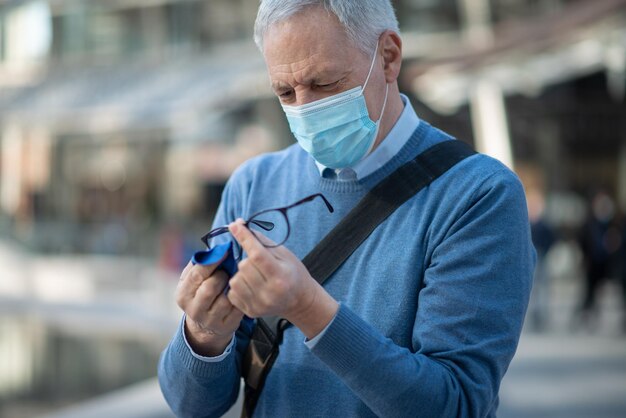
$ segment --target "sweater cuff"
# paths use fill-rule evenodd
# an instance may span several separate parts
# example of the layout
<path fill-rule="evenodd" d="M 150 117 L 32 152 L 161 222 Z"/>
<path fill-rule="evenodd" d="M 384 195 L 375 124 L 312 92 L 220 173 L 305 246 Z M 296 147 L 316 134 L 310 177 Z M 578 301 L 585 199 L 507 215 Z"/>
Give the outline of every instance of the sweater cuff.
<path fill-rule="evenodd" d="M 313 354 L 326 364 L 340 376 L 347 376 L 362 367 L 364 359 L 371 358 L 371 353 L 368 353 L 373 335 L 379 335 L 374 329 L 343 304 L 340 304 L 337 314 L 324 333 L 311 350 Z"/>
<path fill-rule="evenodd" d="M 313 349 L 317 343 L 325 334 L 333 322 L 335 317 L 333 317 L 330 322 L 326 326 L 319 334 L 311 339 L 305 339 L 304 343 L 309 349 Z"/>
<path fill-rule="evenodd" d="M 187 370 L 188 369 L 194 376 L 210 379 L 233 373 L 235 366 L 235 362 L 230 360 L 233 354 L 231 349 L 234 339 L 226 350 L 222 355 L 218 356 L 222 360 L 216 361 L 217 357 L 209 358 L 214 361 L 208 361 L 198 358 L 199 356 L 193 352 L 187 343 L 184 334 L 182 326 L 179 326 L 173 339 L 170 346 L 173 353 Z"/>
<path fill-rule="evenodd" d="M 203 356 L 195 352 L 188 342 L 185 332 L 185 323 L 186 315 L 183 315 L 183 319 L 180 326 L 181 327 L 180 331 L 183 337 L 185 343 L 187 347 L 193 356 L 197 359 L 206 362 L 219 362 L 225 359 L 230 353 L 234 345 L 235 339 L 234 333 L 230 342 L 222 354 L 213 357 Z"/>

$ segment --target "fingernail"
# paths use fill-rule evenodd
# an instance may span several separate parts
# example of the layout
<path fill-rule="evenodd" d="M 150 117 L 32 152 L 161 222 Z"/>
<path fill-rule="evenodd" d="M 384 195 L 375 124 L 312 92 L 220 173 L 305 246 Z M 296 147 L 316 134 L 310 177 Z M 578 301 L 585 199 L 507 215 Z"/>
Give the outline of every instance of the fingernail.
<path fill-rule="evenodd" d="M 241 219 L 237 219 L 237 220 L 229 225 L 230 230 L 233 235 L 237 235 L 239 233 L 241 226 Z"/>

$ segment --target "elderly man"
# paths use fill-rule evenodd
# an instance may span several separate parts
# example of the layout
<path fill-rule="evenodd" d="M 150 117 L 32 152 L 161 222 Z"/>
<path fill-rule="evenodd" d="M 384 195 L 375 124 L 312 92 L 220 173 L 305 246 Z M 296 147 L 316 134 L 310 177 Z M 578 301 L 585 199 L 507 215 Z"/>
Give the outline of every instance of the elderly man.
<path fill-rule="evenodd" d="M 226 186 L 214 226 L 229 225 L 231 237 L 221 227 L 209 234 L 219 240 L 235 239 L 247 254 L 232 277 L 217 263 L 206 265 L 189 264 L 182 273 L 176 297 L 186 316 L 160 361 L 159 378 L 165 398 L 179 417 L 219 417 L 235 403 L 240 385 L 242 358 L 249 341 L 251 319 L 276 314 L 294 325 L 285 330 L 279 354 L 267 378 L 253 416 L 266 417 L 491 417 L 495 416 L 500 382 L 515 352 L 529 297 L 534 260 L 523 190 L 516 176 L 500 163 L 479 153 L 464 159 L 395 210 L 321 286 L 300 261 L 377 183 L 430 147 L 452 138 L 417 117 L 407 97 L 399 93 L 397 79 L 400 72 L 402 45 L 394 13 L 389 0 L 263 0 L 255 23 L 255 39 L 265 58 L 273 90 L 280 101 L 298 144 L 276 153 L 255 158 L 236 170 Z M 320 198 L 286 210 L 290 233 L 277 246 L 248 230 L 264 222 L 241 222 L 268 208 L 285 207 L 298 199 L 321 193 L 334 208 L 333 214 Z"/>

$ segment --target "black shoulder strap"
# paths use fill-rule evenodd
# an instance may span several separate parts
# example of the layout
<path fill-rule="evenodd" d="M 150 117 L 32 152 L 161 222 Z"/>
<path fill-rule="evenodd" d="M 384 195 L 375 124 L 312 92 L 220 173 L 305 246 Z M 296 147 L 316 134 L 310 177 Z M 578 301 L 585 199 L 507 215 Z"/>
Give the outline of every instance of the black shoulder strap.
<path fill-rule="evenodd" d="M 458 162 L 475 153 L 466 143 L 456 140 L 452 140 L 439 143 L 426 150 L 415 158 L 399 168 L 373 188 L 342 220 L 334 229 L 330 231 L 314 249 L 303 259 L 303 263 L 311 274 L 319 283 L 323 283 L 361 244 L 373 232 L 375 228 L 391 215 L 394 211 L 419 191 L 444 173 Z"/>
<path fill-rule="evenodd" d="M 319 283 L 324 283 L 367 238 L 373 231 L 399 207 L 418 192 L 459 162 L 475 153 L 473 149 L 463 142 L 456 140 L 449 140 L 434 145 L 389 175 L 372 189 L 316 246 L 302 261 L 310 273 Z M 258 318 L 242 367 L 242 374 L 246 383 L 244 405 L 241 417 L 251 417 L 267 375 L 276 358 L 284 329 L 290 325 L 286 320 L 276 317 Z"/>

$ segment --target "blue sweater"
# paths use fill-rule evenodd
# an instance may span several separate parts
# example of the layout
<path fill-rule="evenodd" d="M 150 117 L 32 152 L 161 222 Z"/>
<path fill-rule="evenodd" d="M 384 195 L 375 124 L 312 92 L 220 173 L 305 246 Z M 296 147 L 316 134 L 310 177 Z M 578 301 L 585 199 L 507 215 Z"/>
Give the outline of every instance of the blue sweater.
<path fill-rule="evenodd" d="M 269 375 L 254 416 L 259 417 L 495 417 L 500 382 L 516 350 L 530 291 L 534 261 L 523 189 L 517 177 L 499 162 L 480 153 L 461 162 L 390 215 L 323 286 L 341 305 L 335 318 L 311 350 L 304 343 L 305 337 L 296 327 L 288 327 L 276 362 Z M 364 179 L 344 182 L 322 178 L 312 158 L 297 145 L 249 161 L 233 174 L 224 192 L 215 225 L 222 225 L 267 208 L 284 206 L 313 193 L 322 192 L 337 210 L 331 215 L 319 199 L 289 211 L 293 231 L 285 246 L 302 259 L 374 185 L 406 161 L 438 142 L 451 138 L 423 121 L 407 143 L 390 162 Z M 179 417 L 218 417 L 235 402 L 240 384 L 240 362 L 248 341 L 249 330 L 244 321 L 236 337 L 236 348 L 220 362 L 207 363 L 192 356 L 179 330 L 163 353 L 159 365 L 159 380 L 166 400 Z"/>

